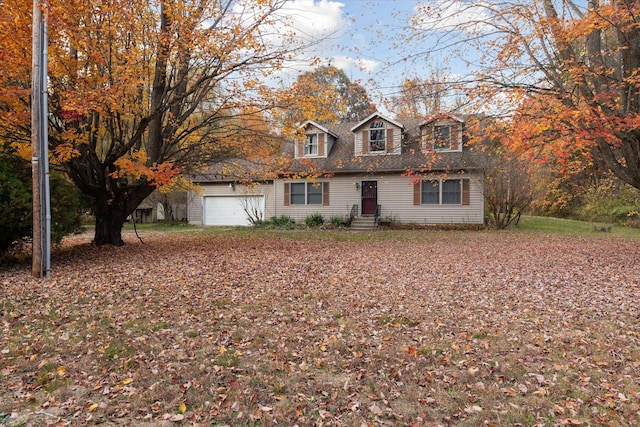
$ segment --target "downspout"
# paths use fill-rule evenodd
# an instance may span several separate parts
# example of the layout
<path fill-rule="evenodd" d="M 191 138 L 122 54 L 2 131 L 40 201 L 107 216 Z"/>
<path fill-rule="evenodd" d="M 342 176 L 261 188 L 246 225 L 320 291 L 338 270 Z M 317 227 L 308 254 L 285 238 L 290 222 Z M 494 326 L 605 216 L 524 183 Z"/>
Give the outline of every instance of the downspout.
<path fill-rule="evenodd" d="M 274 218 L 278 216 L 277 209 L 277 176 L 273 181 L 273 216 Z"/>

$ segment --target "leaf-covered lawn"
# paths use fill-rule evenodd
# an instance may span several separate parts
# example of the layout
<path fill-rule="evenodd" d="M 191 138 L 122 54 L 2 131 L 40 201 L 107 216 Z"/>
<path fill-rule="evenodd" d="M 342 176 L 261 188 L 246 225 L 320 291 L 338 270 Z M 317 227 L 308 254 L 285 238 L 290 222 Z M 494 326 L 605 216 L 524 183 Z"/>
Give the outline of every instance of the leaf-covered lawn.
<path fill-rule="evenodd" d="M 54 254 L 50 279 L 32 280 L 29 267 L 0 272 L 0 424 L 17 425 L 295 425 L 490 425 L 636 425 L 640 420 L 640 241 L 633 239 L 528 235 L 513 233 L 406 231 L 387 239 L 299 239 L 295 233 L 207 235 L 184 233 L 146 234 L 144 245 L 128 234 L 126 247 L 92 247 L 87 234 L 67 240 L 66 247 Z"/>

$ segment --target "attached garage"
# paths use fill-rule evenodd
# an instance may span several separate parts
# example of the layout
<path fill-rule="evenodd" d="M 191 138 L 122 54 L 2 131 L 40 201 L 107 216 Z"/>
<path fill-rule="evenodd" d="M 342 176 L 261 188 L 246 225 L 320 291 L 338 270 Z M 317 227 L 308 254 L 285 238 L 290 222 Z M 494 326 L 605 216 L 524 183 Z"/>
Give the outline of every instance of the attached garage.
<path fill-rule="evenodd" d="M 247 208 L 253 211 L 260 212 L 261 218 L 264 218 L 265 212 L 265 207 L 264 196 L 257 196 L 249 195 L 247 196 L 207 196 L 203 197 L 203 220 L 204 225 L 219 226 L 246 226 L 251 225 L 249 218 L 245 210 Z"/>

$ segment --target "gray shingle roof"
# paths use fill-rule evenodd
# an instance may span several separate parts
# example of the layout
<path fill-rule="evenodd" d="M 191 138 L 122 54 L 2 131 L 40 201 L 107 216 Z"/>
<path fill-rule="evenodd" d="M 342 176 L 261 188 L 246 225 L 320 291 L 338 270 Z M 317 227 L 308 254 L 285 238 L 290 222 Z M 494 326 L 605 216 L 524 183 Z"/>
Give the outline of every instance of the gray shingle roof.
<path fill-rule="evenodd" d="M 327 157 L 314 157 L 295 159 L 295 141 L 286 141 L 280 152 L 281 157 L 287 159 L 285 171 L 293 175 L 300 174 L 309 174 L 313 175 L 359 173 L 369 174 L 382 173 L 405 173 L 409 171 L 420 173 L 437 172 L 456 172 L 464 170 L 471 171 L 479 169 L 479 163 L 465 142 L 461 152 L 439 152 L 425 151 L 421 148 L 420 137 L 420 125 L 425 123 L 424 119 L 413 119 L 395 120 L 404 126 L 401 147 L 401 154 L 384 154 L 354 155 L 354 134 L 351 130 L 361 122 L 347 122 L 334 125 L 319 124 L 337 137 Z M 262 180 L 275 175 L 270 172 L 274 163 L 267 161 L 228 160 L 214 165 L 207 171 L 193 177 L 194 182 L 210 182 L 248 180 Z"/>
<path fill-rule="evenodd" d="M 292 172 L 302 172 L 308 169 L 311 164 L 315 169 L 337 174 L 344 173 L 405 172 L 409 170 L 416 172 L 441 171 L 453 171 L 477 169 L 478 165 L 468 147 L 465 143 L 462 152 L 434 152 L 422 150 L 420 140 L 420 124 L 424 123 L 424 119 L 407 119 L 399 121 L 406 127 L 402 139 L 401 154 L 354 155 L 354 135 L 351 130 L 357 123 L 351 122 L 334 125 L 322 125 L 338 136 L 331 150 L 326 158 L 306 158 L 300 161 L 295 158 L 291 163 L 290 168 Z M 290 159 L 294 159 L 294 141 L 287 141 L 283 147 L 281 155 Z"/>

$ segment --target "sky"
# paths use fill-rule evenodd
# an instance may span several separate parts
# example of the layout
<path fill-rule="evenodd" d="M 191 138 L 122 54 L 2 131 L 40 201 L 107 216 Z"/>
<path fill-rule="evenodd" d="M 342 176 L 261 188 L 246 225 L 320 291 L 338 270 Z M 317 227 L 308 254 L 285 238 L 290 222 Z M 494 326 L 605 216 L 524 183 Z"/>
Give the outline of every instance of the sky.
<path fill-rule="evenodd" d="M 444 51 L 427 56 L 414 54 L 425 51 L 424 40 L 406 40 L 417 25 L 437 31 L 459 23 L 446 18 L 456 12 L 456 16 L 476 18 L 473 14 L 478 12 L 468 2 L 452 0 L 290 0 L 286 7 L 293 26 L 300 35 L 322 41 L 302 55 L 299 62 L 288 69 L 288 77 L 292 82 L 300 72 L 309 71 L 315 67 L 310 58 L 317 57 L 323 65 L 330 64 L 343 70 L 352 81 L 358 81 L 369 93 L 378 106 L 382 105 L 382 99 L 395 95 L 405 78 L 418 77 L 427 78 L 436 72 L 461 75 L 466 73 L 465 62 Z M 411 18 L 417 16 L 422 7 L 441 8 L 441 20 L 418 24 Z M 458 8 L 464 4 L 469 9 L 460 15 Z"/>

